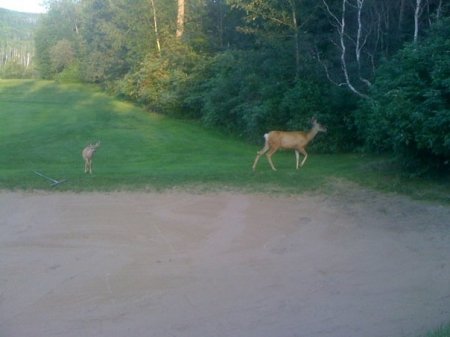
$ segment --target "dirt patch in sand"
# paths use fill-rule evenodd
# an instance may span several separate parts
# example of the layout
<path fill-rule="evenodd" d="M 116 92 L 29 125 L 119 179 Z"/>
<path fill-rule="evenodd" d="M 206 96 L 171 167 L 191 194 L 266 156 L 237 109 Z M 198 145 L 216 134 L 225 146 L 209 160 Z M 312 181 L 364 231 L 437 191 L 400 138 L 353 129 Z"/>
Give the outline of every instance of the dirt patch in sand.
<path fill-rule="evenodd" d="M 340 186 L 330 195 L 270 196 L 260 194 L 167 192 L 161 193 L 88 193 L 0 192 L 0 337 L 102 336 L 259 337 L 323 336 L 342 337 L 356 336 L 387 337 L 417 336 L 450 320 L 450 207 L 410 200 L 404 197 L 388 196 L 354 187 Z"/>

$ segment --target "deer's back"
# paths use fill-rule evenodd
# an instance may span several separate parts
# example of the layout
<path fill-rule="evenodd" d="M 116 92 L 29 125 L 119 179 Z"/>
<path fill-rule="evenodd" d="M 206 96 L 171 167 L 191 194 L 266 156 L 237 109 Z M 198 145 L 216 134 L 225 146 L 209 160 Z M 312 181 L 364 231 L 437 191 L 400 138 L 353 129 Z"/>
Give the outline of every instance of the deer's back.
<path fill-rule="evenodd" d="M 268 135 L 268 141 L 270 146 L 272 147 L 289 149 L 300 148 L 304 147 L 308 143 L 306 133 L 299 131 L 271 131 Z"/>

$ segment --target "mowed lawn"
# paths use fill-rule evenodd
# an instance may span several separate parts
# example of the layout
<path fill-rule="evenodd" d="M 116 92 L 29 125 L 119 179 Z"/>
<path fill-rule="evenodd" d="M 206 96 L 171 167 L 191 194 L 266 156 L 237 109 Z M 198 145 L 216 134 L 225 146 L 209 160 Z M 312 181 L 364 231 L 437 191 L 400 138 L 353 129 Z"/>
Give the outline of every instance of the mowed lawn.
<path fill-rule="evenodd" d="M 329 182 L 343 179 L 389 190 L 401 186 L 401 190 L 411 194 L 427 193 L 440 199 L 450 190 L 448 184 L 423 183 L 403 184 L 396 175 L 388 175 L 382 167 L 386 159 L 354 154 L 318 154 L 311 148 L 309 157 L 303 169 L 295 170 L 295 157 L 292 151 L 280 151 L 273 156 L 273 160 L 279 171 L 273 173 L 264 157 L 260 160 L 256 173 L 251 170 L 256 153 L 263 145 L 262 134 L 260 143 L 252 144 L 214 130 L 209 130 L 194 122 L 174 119 L 146 111 L 135 105 L 111 97 L 92 86 L 77 84 L 60 84 L 50 81 L 0 80 L 0 189 L 51 189 L 81 191 L 90 190 L 151 190 L 183 187 L 203 189 L 237 189 L 250 191 L 299 193 L 329 187 Z M 85 174 L 81 151 L 86 145 L 98 141 L 102 143 L 94 158 L 93 175 Z M 51 188 L 51 182 L 36 174 L 35 171 L 58 180 L 66 180 L 63 184 Z M 313 142 L 319 142 L 327 134 L 320 134 Z M 421 192 L 415 193 L 417 185 Z"/>
<path fill-rule="evenodd" d="M 45 81 L 0 81 L 0 186 L 4 188 L 47 188 L 50 184 L 32 171 L 37 171 L 53 178 L 68 180 L 59 189 L 78 190 L 167 187 L 182 184 L 221 181 L 236 174 L 249 174 L 255 147 L 204 129 L 194 123 L 175 120 L 145 111 L 129 103 L 113 99 L 90 86 L 74 85 L 63 85 Z M 81 151 L 85 145 L 101 140 L 101 146 L 95 155 L 92 176 L 85 175 Z"/>

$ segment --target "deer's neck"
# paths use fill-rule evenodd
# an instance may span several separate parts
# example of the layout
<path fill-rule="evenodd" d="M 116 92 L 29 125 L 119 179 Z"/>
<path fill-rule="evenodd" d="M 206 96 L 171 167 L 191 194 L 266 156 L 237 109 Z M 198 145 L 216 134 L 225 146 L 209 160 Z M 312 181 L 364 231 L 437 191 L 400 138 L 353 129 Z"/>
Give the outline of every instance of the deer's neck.
<path fill-rule="evenodd" d="M 307 134 L 307 138 L 308 142 L 309 142 L 316 136 L 319 131 L 319 129 L 317 127 L 313 127 Z"/>

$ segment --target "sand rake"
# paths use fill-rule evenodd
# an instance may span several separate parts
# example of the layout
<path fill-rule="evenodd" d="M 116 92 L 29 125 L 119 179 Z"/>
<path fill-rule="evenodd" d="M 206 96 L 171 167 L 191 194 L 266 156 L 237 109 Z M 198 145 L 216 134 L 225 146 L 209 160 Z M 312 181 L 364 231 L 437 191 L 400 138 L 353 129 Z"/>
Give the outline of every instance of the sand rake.
<path fill-rule="evenodd" d="M 65 182 L 67 180 L 65 179 L 61 180 L 57 180 L 47 176 L 37 171 L 33 171 L 35 174 L 40 176 L 50 181 L 51 183 L 51 187 L 54 187 L 60 184 Z"/>

